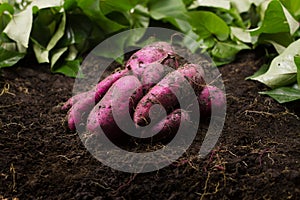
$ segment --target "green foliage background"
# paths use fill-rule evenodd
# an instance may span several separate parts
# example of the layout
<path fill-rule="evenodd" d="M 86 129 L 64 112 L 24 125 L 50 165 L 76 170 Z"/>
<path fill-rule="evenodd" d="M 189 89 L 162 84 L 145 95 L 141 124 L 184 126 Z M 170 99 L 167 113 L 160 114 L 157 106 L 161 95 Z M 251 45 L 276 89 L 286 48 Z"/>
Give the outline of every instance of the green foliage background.
<path fill-rule="evenodd" d="M 204 0 L 65 0 L 0 0 L 0 68 L 13 66 L 26 55 L 34 55 L 39 63 L 49 63 L 52 72 L 62 73 L 75 78 L 84 55 L 100 42 L 112 35 L 125 30 L 136 28 L 146 28 L 153 25 L 170 28 L 182 32 L 194 40 L 193 42 L 187 40 L 185 44 L 192 51 L 200 49 L 210 54 L 217 66 L 232 62 L 239 51 L 246 49 L 254 49 L 259 45 L 264 45 L 267 49 L 272 45 L 276 50 L 278 56 L 270 63 L 265 63 L 270 67 L 265 67 L 249 79 L 257 80 L 269 86 L 272 90 L 263 93 L 271 96 L 281 103 L 300 99 L 299 87 L 300 83 L 300 63 L 299 59 L 300 49 L 299 36 L 300 0 L 222 0 L 216 1 Z M 129 39 L 119 41 L 121 46 L 134 45 L 136 41 L 143 36 L 143 32 L 138 32 Z"/>

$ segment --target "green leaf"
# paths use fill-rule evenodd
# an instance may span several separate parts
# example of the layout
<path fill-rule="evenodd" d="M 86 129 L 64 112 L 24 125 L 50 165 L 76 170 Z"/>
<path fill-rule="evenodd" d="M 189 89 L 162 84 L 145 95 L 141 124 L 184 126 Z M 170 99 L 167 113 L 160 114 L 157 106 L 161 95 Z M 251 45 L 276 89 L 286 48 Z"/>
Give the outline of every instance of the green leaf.
<path fill-rule="evenodd" d="M 29 39 L 31 30 L 33 17 L 32 14 L 32 9 L 27 9 L 23 11 L 14 15 L 12 19 L 6 27 L 3 32 L 7 34 L 7 36 L 21 45 L 27 48 L 28 48 Z"/>
<path fill-rule="evenodd" d="M 147 8 L 141 5 L 138 5 L 135 7 L 127 13 L 127 16 L 128 20 L 133 28 L 145 28 L 149 26 L 150 19 L 149 17 L 149 13 Z"/>
<path fill-rule="evenodd" d="M 231 6 L 230 5 L 230 1 L 228 0 L 220 0 L 216 1 L 208 0 L 197 0 L 198 5 L 201 6 L 209 7 L 222 8 L 228 10 L 229 10 Z"/>
<path fill-rule="evenodd" d="M 201 37 L 199 38 L 207 38 L 211 36 L 211 35 L 215 35 L 218 39 L 222 41 L 226 40 L 229 36 L 230 30 L 226 23 L 219 17 L 215 14 L 211 12 L 205 11 L 192 11 L 188 13 L 189 17 L 189 21 L 192 26 L 193 27 L 195 32 Z"/>
<path fill-rule="evenodd" d="M 109 19 L 104 15 L 100 7 L 100 0 L 78 0 L 78 5 L 86 16 L 88 16 L 91 20 L 95 22 L 108 34 L 119 31 L 122 29 L 126 28 L 127 27 L 117 23 L 116 22 Z"/>
<path fill-rule="evenodd" d="M 214 47 L 211 52 L 214 57 L 220 58 L 224 60 L 232 60 L 239 51 L 246 49 L 250 49 L 250 47 L 242 43 L 238 44 L 226 42 L 217 42 L 215 46 Z"/>
<path fill-rule="evenodd" d="M 185 17 L 184 13 L 186 13 L 186 11 L 185 4 L 181 1 L 183 0 L 151 0 L 148 5 L 149 11 L 151 17 L 156 20 L 160 20 L 166 18 L 178 18 L 185 19 Z"/>
<path fill-rule="evenodd" d="M 63 6 L 66 11 L 73 10 L 77 7 L 77 0 L 64 0 L 64 5 Z"/>
<path fill-rule="evenodd" d="M 39 63 L 42 63 L 49 62 L 49 54 L 50 52 L 55 46 L 62 37 L 63 37 L 65 29 L 66 21 L 66 14 L 64 13 L 62 13 L 61 21 L 60 21 L 59 25 L 54 33 L 51 38 L 49 42 L 46 47 L 46 48 L 39 43 L 36 39 L 32 38 L 33 43 L 34 41 L 33 47 L 36 57 Z"/>
<path fill-rule="evenodd" d="M 229 63 L 235 60 L 233 59 L 235 58 L 231 58 L 223 59 L 213 57 L 213 59 L 214 65 L 218 67 L 219 66 L 221 66 Z"/>
<path fill-rule="evenodd" d="M 37 60 L 39 63 L 49 63 L 49 51 L 48 51 L 42 46 L 37 42 L 34 41 L 33 45 L 33 49 Z"/>
<path fill-rule="evenodd" d="M 187 7 L 191 5 L 194 1 L 195 0 L 183 0 L 183 2 L 186 6 Z"/>
<path fill-rule="evenodd" d="M 198 35 L 196 34 L 191 30 L 187 32 L 184 37 L 183 42 L 184 46 L 186 46 L 190 51 L 194 53 L 199 47 L 199 43 L 196 41 L 198 37 Z"/>
<path fill-rule="evenodd" d="M 71 45 L 75 45 L 80 54 L 84 53 L 87 50 L 92 49 L 94 44 L 95 45 L 99 43 L 100 41 L 104 39 L 105 35 L 97 25 L 90 20 L 87 16 L 80 14 L 71 14 L 67 15 L 67 21 L 64 35 L 59 41 L 55 47 L 56 48 L 61 48 L 66 47 Z"/>
<path fill-rule="evenodd" d="M 252 39 L 250 33 L 244 29 L 236 27 L 229 27 L 231 28 L 231 32 L 233 36 L 237 38 L 239 40 L 246 43 L 251 43 L 252 41 Z"/>
<path fill-rule="evenodd" d="M 294 17 L 298 20 L 300 19 L 300 1 L 298 0 L 280 0 L 281 2 Z"/>
<path fill-rule="evenodd" d="M 2 3 L 4 4 L 0 4 L 0 32 L 2 32 L 7 25 L 11 19 L 12 14 L 14 13 L 14 9 L 11 5 L 7 3 Z M 1 37 L 0 40 L 1 42 Z"/>
<path fill-rule="evenodd" d="M 83 75 L 80 72 L 80 60 L 75 60 L 73 61 L 66 61 L 58 68 L 53 67 L 52 70 L 52 72 L 57 73 L 61 73 L 67 76 L 72 77 L 78 77 L 82 78 Z"/>
<path fill-rule="evenodd" d="M 266 64 L 263 64 L 260 69 L 251 76 L 247 77 L 246 80 L 253 79 L 265 73 L 266 73 L 269 68 L 270 67 Z"/>
<path fill-rule="evenodd" d="M 107 9 L 111 11 L 114 10 L 121 11 L 125 11 L 125 12 L 130 10 L 136 6 L 140 1 L 141 0 L 101 0 L 100 3 L 101 7 L 103 10 Z M 109 8 L 111 9 L 108 9 Z"/>
<path fill-rule="evenodd" d="M 54 48 L 54 47 L 61 38 L 63 37 L 65 29 L 66 21 L 66 14 L 67 13 L 63 12 L 61 21 L 56 31 L 52 37 L 50 41 L 47 46 L 47 50 L 49 51 Z"/>
<path fill-rule="evenodd" d="M 268 6 L 264 14 L 264 18 L 262 22 L 262 25 L 256 29 L 252 30 L 251 29 L 251 34 L 254 35 L 258 35 L 262 33 L 277 33 L 288 32 L 292 35 L 299 28 L 299 24 L 291 15 L 282 5 L 279 0 L 272 0 L 268 5 Z"/>
<path fill-rule="evenodd" d="M 33 17 L 33 7 L 37 7 L 40 9 L 51 7 L 59 6 L 62 5 L 62 2 L 57 0 L 49 0 L 47 1 L 36 1 L 32 2 L 29 6 L 26 7 L 26 9 L 18 13 L 14 14 L 12 19 L 6 27 L 3 32 L 7 34 L 7 36 L 18 43 L 18 45 L 21 45 L 28 49 L 29 40 L 32 27 Z"/>
<path fill-rule="evenodd" d="M 268 95 L 273 98 L 280 103 L 284 103 L 293 101 L 298 100 L 300 100 L 300 90 L 290 87 L 281 87 L 270 91 L 260 92 L 260 94 L 264 94 Z"/>
<path fill-rule="evenodd" d="M 61 7 L 63 4 L 63 0 L 40 0 L 38 1 L 32 1 L 32 3 L 25 9 L 31 9 L 35 6 L 39 8 L 40 9 L 48 8 L 57 7 Z"/>
<path fill-rule="evenodd" d="M 218 41 L 216 40 L 214 39 L 216 38 L 210 37 L 209 38 L 203 39 L 200 40 L 199 43 L 200 41 L 199 45 L 200 43 L 200 48 L 205 49 L 209 49 L 213 48 Z"/>
<path fill-rule="evenodd" d="M 166 18 L 166 20 L 170 22 L 172 24 L 177 28 L 183 32 L 186 33 L 188 33 L 192 28 L 190 24 L 187 20 L 184 19 L 174 18 L 169 17 L 171 18 Z"/>
<path fill-rule="evenodd" d="M 55 50 L 52 56 L 51 61 L 51 70 L 53 67 L 59 59 L 68 49 L 68 47 L 64 47 L 66 48 L 63 48 Z"/>
<path fill-rule="evenodd" d="M 69 48 L 69 52 L 66 58 L 66 60 L 71 61 L 75 60 L 77 58 L 78 52 L 78 51 L 74 45 L 71 45 Z"/>
<path fill-rule="evenodd" d="M 253 3 L 254 5 L 258 6 L 264 2 L 266 0 L 230 0 L 231 4 L 235 7 L 236 7 L 240 14 L 241 13 L 247 12 L 250 8 Z"/>
<path fill-rule="evenodd" d="M 0 14 L 1 14 L 6 11 L 7 11 L 11 14 L 15 13 L 14 12 L 14 10 L 13 6 L 9 5 L 11 4 L 6 3 L 2 3 L 1 5 L 0 3 Z"/>
<path fill-rule="evenodd" d="M 217 66 L 219 66 L 230 63 L 231 62 L 235 59 L 236 54 L 240 51 L 244 49 L 250 49 L 250 47 L 242 43 L 234 43 L 230 41 L 225 41 L 227 42 L 216 42 L 216 43 L 211 51 L 211 54 L 213 58 L 214 62 Z"/>
<path fill-rule="evenodd" d="M 284 46 L 282 47 L 286 47 L 294 41 L 293 37 L 287 32 L 282 32 L 284 33 L 279 33 L 269 34 L 263 33 L 259 36 L 258 41 L 259 44 L 270 43 L 270 41 L 276 42 L 278 44 Z"/>
<path fill-rule="evenodd" d="M 42 47 L 46 48 L 51 38 L 55 32 L 60 19 L 61 19 L 62 14 L 57 12 L 53 12 L 53 10 L 51 9 L 41 9 L 43 10 L 39 10 L 36 14 L 36 16 L 33 22 L 33 25 L 30 37 L 40 44 Z"/>
<path fill-rule="evenodd" d="M 285 15 L 290 28 L 290 34 L 293 35 L 299 28 L 299 23 L 291 14 L 283 5 L 283 10 Z"/>
<path fill-rule="evenodd" d="M 63 36 L 65 31 L 66 21 L 66 15 L 65 11 L 62 15 L 62 18 L 56 31 L 52 37 L 50 41 L 47 46 L 47 50 L 49 51 L 54 48 L 54 47 L 57 43 Z"/>
<path fill-rule="evenodd" d="M 97 47 L 93 50 L 93 54 L 104 57 L 108 58 L 112 58 L 116 60 L 117 62 L 121 63 L 123 62 L 124 52 L 125 47 L 134 46 L 136 46 L 137 43 L 145 33 L 145 28 L 138 28 L 136 29 L 131 29 L 118 35 L 118 34 L 109 39 L 109 42 L 105 41 L 101 44 L 106 47 L 104 48 L 105 47 L 97 48 Z M 105 49 L 105 51 L 102 50 Z"/>
<path fill-rule="evenodd" d="M 282 46 L 282 45 L 277 43 L 277 42 L 271 40 L 266 42 L 269 42 L 273 45 L 276 50 L 278 54 L 281 54 L 285 51 L 286 47 Z"/>
<path fill-rule="evenodd" d="M 294 58 L 294 61 L 297 68 L 297 82 L 300 89 L 300 56 L 298 55 L 297 54 Z"/>
<path fill-rule="evenodd" d="M 15 64 L 25 56 L 25 54 L 23 53 L 21 53 L 13 51 L 9 51 L 1 47 L 0 48 L 0 69 L 4 67 L 9 67 L 14 65 Z"/>
<path fill-rule="evenodd" d="M 250 9 L 252 2 L 248 0 L 231 0 L 232 5 L 237 9 L 239 13 L 242 13 L 248 11 Z"/>
<path fill-rule="evenodd" d="M 254 78 L 252 78 L 252 80 L 256 80 L 261 82 L 267 85 L 272 88 L 276 88 L 288 85 L 294 83 L 296 80 L 297 67 L 294 61 L 294 56 L 298 54 L 300 54 L 300 40 L 297 40 L 288 46 L 283 53 L 272 60 L 269 70 L 266 73 Z"/>
<path fill-rule="evenodd" d="M 2 44 L 0 46 L 4 49 L 5 49 L 9 51 L 17 51 L 17 46 L 15 42 L 2 42 Z"/>

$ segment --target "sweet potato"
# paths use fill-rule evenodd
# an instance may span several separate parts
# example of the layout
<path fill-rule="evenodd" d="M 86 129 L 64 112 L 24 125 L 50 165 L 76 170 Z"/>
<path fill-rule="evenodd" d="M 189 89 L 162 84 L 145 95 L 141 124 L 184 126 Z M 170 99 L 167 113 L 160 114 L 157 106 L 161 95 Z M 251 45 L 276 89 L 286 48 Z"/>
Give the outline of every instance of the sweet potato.
<path fill-rule="evenodd" d="M 86 92 L 80 93 L 70 98 L 66 101 L 62 107 L 62 110 L 66 110 L 71 108 L 75 103 L 92 95 L 93 94 L 92 91 L 88 91 Z"/>
<path fill-rule="evenodd" d="M 148 93 L 149 89 L 159 82 L 165 75 L 172 71 L 173 70 L 169 67 L 163 66 L 162 64 L 158 63 L 149 63 L 151 64 L 147 64 L 147 66 L 144 71 L 140 79 L 141 79 L 141 83 L 142 85 L 136 89 L 136 90 L 130 101 L 130 108 L 134 108 L 138 105 L 137 104 L 146 93 Z M 133 114 L 133 112 L 130 113 Z M 130 116 L 133 117 L 133 115 Z"/>
<path fill-rule="evenodd" d="M 141 82 L 144 88 L 144 89 L 148 90 L 149 89 L 156 84 L 164 77 L 169 73 L 175 70 L 172 70 L 172 68 L 165 66 L 159 63 L 150 63 L 152 64 L 148 64 L 142 74 L 141 78 Z"/>
<path fill-rule="evenodd" d="M 68 117 L 68 125 L 71 130 L 75 130 L 75 125 L 80 123 L 81 119 L 85 118 L 84 114 L 89 113 L 96 103 L 98 103 L 112 85 L 115 82 L 119 79 L 131 73 L 131 70 L 125 69 L 114 73 L 107 77 L 103 80 L 98 83 L 96 87 L 89 91 L 76 95 L 68 100 L 61 109 L 67 109 L 71 107 Z M 163 77 L 166 73 L 169 68 L 164 66 L 158 63 L 153 63 L 154 68 L 148 67 L 148 63 L 144 69 L 148 69 L 144 76 L 142 76 L 145 83 L 147 82 L 150 83 L 150 82 L 155 83 Z M 150 85 L 137 89 L 136 93 L 140 93 L 140 90 L 147 91 L 154 84 L 150 84 Z M 135 96 L 135 102 L 142 97 Z M 131 101 L 132 107 L 137 105 Z M 155 48 L 152 45 L 151 48 Z M 158 71 L 152 71 L 156 69 Z"/>
<path fill-rule="evenodd" d="M 172 49 L 171 45 L 165 42 L 158 42 L 147 46 L 143 48 L 131 56 L 124 70 L 114 73 L 98 83 L 96 87 L 89 91 L 76 95 L 72 97 L 63 105 L 62 109 L 65 110 L 71 108 L 69 112 L 68 120 L 69 128 L 74 131 L 75 127 L 75 124 L 78 124 L 84 116 L 83 115 L 89 112 L 92 108 L 105 94 L 115 81 L 129 73 L 132 72 L 136 75 L 141 76 L 144 70 L 147 66 L 147 64 L 159 61 L 159 62 L 163 62 L 167 57 L 175 54 Z M 149 84 L 148 87 L 143 87 L 143 90 L 147 89 L 151 86 Z"/>
<path fill-rule="evenodd" d="M 95 101 L 98 102 L 105 94 L 109 89 L 116 81 L 122 77 L 123 77 L 130 74 L 130 70 L 129 72 L 127 69 L 123 69 L 125 70 L 122 70 L 115 72 L 104 79 L 97 84 L 96 88 L 95 97 Z"/>
<path fill-rule="evenodd" d="M 214 114 L 218 115 L 218 112 L 222 112 L 222 111 L 226 105 L 226 101 L 224 92 L 222 90 L 215 86 L 208 85 L 203 88 L 202 92 L 199 93 L 198 98 L 199 105 L 200 109 L 201 118 L 206 118 L 210 117 L 212 109 L 212 105 L 215 107 Z"/>
<path fill-rule="evenodd" d="M 94 92 L 90 91 L 90 95 L 87 95 L 85 98 L 81 99 L 74 104 L 71 108 L 68 113 L 68 125 L 71 131 L 76 129 L 76 125 L 78 125 L 82 122 L 84 122 L 84 119 L 87 113 L 92 109 L 95 104 Z"/>
<path fill-rule="evenodd" d="M 176 69 L 177 69 L 179 64 L 178 63 L 176 59 L 176 55 L 178 57 L 173 50 L 171 45 L 169 43 L 163 42 L 158 42 L 151 44 L 144 47 L 138 51 L 133 54 L 129 59 L 126 64 L 126 68 L 133 71 L 134 75 L 135 75 L 140 78 L 148 64 L 156 62 L 158 63 L 165 64 Z"/>
<path fill-rule="evenodd" d="M 103 131 L 110 139 L 114 140 L 123 134 L 123 132 L 115 121 L 121 121 L 121 125 L 126 126 L 128 124 L 122 122 L 124 120 L 131 120 L 130 113 L 133 112 L 133 108 L 130 105 L 130 101 L 134 101 L 134 99 L 140 99 L 132 96 L 139 96 L 143 94 L 131 93 L 141 86 L 140 81 L 134 76 L 125 76 L 114 83 L 110 89 L 109 89 L 105 95 L 99 102 L 92 110 L 89 115 L 87 121 L 87 130 L 94 133 L 99 133 L 99 128 L 101 127 Z M 135 104 L 135 102 L 132 103 Z"/>
<path fill-rule="evenodd" d="M 89 91 L 81 93 L 78 94 L 68 99 L 68 100 L 62 107 L 63 110 L 66 110 L 70 108 L 76 103 L 80 101 L 84 101 L 84 99 L 91 97 L 89 96 L 94 96 L 95 102 L 98 102 L 104 95 L 114 82 L 120 78 L 127 74 L 129 74 L 129 72 L 127 69 L 123 69 L 125 70 L 118 71 L 110 75 L 98 83 L 94 88 Z"/>
<path fill-rule="evenodd" d="M 95 105 L 105 94 L 114 82 L 122 77 L 127 74 L 129 74 L 128 70 L 125 69 L 114 73 L 107 77 L 105 79 L 98 83 L 96 87 L 89 91 L 76 95 L 68 100 L 63 107 L 63 109 L 67 109 L 68 107 L 72 106 L 68 114 L 68 125 L 71 130 L 75 130 L 76 129 L 75 125 L 78 125 L 82 120 L 82 119 L 86 117 L 85 115 L 91 111 L 91 110 Z"/>
<path fill-rule="evenodd" d="M 187 92 L 187 88 L 186 81 L 188 80 L 190 85 L 194 88 L 199 88 L 203 86 L 204 82 L 204 73 L 202 67 L 198 65 L 192 64 L 188 64 L 183 67 L 166 75 L 164 78 L 153 87 L 150 90 L 140 101 L 137 105 L 134 115 L 134 122 L 138 125 L 144 126 L 150 123 L 149 112 L 150 108 L 155 104 L 159 104 L 165 108 L 167 112 L 171 111 L 173 109 L 178 105 L 178 101 L 177 97 L 183 98 L 188 95 Z M 157 114 L 158 116 L 162 113 L 158 112 Z"/>
<path fill-rule="evenodd" d="M 152 141 L 159 141 L 166 140 L 171 138 L 176 134 L 178 130 L 180 125 L 188 125 L 190 121 L 190 117 L 187 111 L 182 109 L 176 109 L 171 113 L 164 118 L 153 126 L 151 127 L 150 131 L 143 131 L 142 133 L 142 137 L 145 138 L 151 138 Z M 183 123 L 185 124 L 180 124 Z"/>

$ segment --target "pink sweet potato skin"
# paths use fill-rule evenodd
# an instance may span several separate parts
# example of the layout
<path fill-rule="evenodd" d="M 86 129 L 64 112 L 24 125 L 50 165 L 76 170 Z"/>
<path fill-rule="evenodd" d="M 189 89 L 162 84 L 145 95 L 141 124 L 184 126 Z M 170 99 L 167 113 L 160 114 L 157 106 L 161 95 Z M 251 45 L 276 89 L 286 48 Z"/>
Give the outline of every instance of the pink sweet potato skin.
<path fill-rule="evenodd" d="M 122 70 L 115 72 L 98 83 L 96 87 L 95 97 L 95 101 L 98 102 L 105 94 L 114 83 L 122 77 L 123 77 L 130 74 L 130 71 L 127 69 L 123 69 L 125 70 Z"/>
<path fill-rule="evenodd" d="M 177 62 L 173 58 L 168 60 L 167 57 L 175 55 L 172 49 L 171 45 L 165 42 L 158 42 L 147 46 L 143 48 L 130 57 L 125 69 L 114 73 L 98 83 L 97 86 L 90 91 L 78 94 L 72 97 L 63 105 L 62 109 L 65 110 L 70 109 L 68 117 L 68 125 L 71 130 L 75 130 L 75 125 L 81 122 L 84 114 L 88 113 L 96 103 L 100 101 L 101 99 L 112 85 L 115 82 L 122 77 L 132 72 L 139 78 L 147 67 L 147 64 L 155 62 L 165 62 L 174 65 L 175 68 L 177 68 Z M 142 88 L 144 92 L 154 85 L 153 84 L 149 84 Z M 159 76 L 155 75 L 156 79 L 161 79 L 161 77 L 157 78 Z M 152 74 L 148 72 L 148 76 Z M 151 80 L 155 82 L 155 78 Z M 170 62 L 173 59 L 174 63 Z M 140 89 L 139 88 L 137 92 L 138 94 Z M 139 96 L 135 96 L 136 99 Z"/>
<path fill-rule="evenodd" d="M 166 76 L 169 72 L 174 71 L 174 69 L 165 66 L 159 63 L 150 63 L 152 64 L 147 64 L 147 65 L 140 79 L 142 85 L 136 89 L 136 90 L 130 102 L 130 108 L 136 109 L 137 103 L 141 100 L 144 95 L 148 93 L 149 89 L 159 82 L 162 78 Z M 133 116 L 134 110 L 132 110 L 131 115 L 132 118 Z"/>
<path fill-rule="evenodd" d="M 218 111 L 222 111 L 223 109 L 226 105 L 226 99 L 225 95 L 223 91 L 217 87 L 209 85 L 208 85 L 203 88 L 203 89 L 199 94 L 198 99 L 200 110 L 201 118 L 206 118 L 210 117 L 212 105 L 214 105 L 216 109 L 217 112 L 213 114 L 218 114 Z"/>
<path fill-rule="evenodd" d="M 69 110 L 68 117 L 68 125 L 71 130 L 75 130 L 77 125 L 81 122 L 83 122 L 83 120 L 86 116 L 100 99 L 104 96 L 107 91 L 115 81 L 116 81 L 127 74 L 129 74 L 128 70 L 125 69 L 114 73 L 107 77 L 105 79 L 98 83 L 96 87 L 89 91 L 76 95 L 68 100 L 63 107 L 63 109 L 66 109 L 71 106 L 71 109 Z"/>
<path fill-rule="evenodd" d="M 198 64 L 194 64 L 188 63 L 190 64 L 185 64 L 183 67 L 178 69 L 177 71 L 179 71 L 189 82 L 195 91 L 197 93 L 202 90 L 205 84 L 206 84 L 204 79 L 205 75 L 203 68 L 199 65 Z"/>
<path fill-rule="evenodd" d="M 66 110 L 70 108 L 76 103 L 90 97 L 90 96 L 94 96 L 95 100 L 95 102 L 98 102 L 104 95 L 115 81 L 129 73 L 130 72 L 126 69 L 115 72 L 98 83 L 95 88 L 91 89 L 91 90 L 86 92 L 80 93 L 68 99 L 68 101 L 62 106 L 62 110 Z"/>
<path fill-rule="evenodd" d="M 94 92 L 92 91 L 90 91 L 86 97 L 76 102 L 71 108 L 68 113 L 68 126 L 70 130 L 75 130 L 77 125 L 78 125 L 82 122 L 85 122 L 84 119 L 87 113 L 92 109 L 95 104 Z"/>
<path fill-rule="evenodd" d="M 66 110 L 71 108 L 75 103 L 85 98 L 86 98 L 91 95 L 91 92 L 89 91 L 81 93 L 80 93 L 70 98 L 66 101 L 62 107 L 62 110 Z"/>
<path fill-rule="evenodd" d="M 141 82 L 144 88 L 148 90 L 149 89 L 156 84 L 164 77 L 169 73 L 172 71 L 174 71 L 175 70 L 167 66 L 165 66 L 159 63 L 152 63 L 147 65 L 141 77 Z"/>
<path fill-rule="evenodd" d="M 138 51 L 133 54 L 129 59 L 126 64 L 126 68 L 133 71 L 134 75 L 138 76 L 136 77 L 141 77 L 147 65 L 148 64 L 156 62 L 163 64 L 166 64 L 176 69 L 178 68 L 178 64 L 176 60 L 176 55 L 173 50 L 171 45 L 169 43 L 163 42 L 157 42 L 152 44 L 151 44 L 144 47 Z M 167 58 L 170 58 L 169 61 Z M 175 62 L 171 61 L 170 60 L 175 60 L 173 61 Z"/>
<path fill-rule="evenodd" d="M 148 132 L 142 132 L 142 136 L 145 138 L 151 138 L 151 141 L 155 142 L 158 141 L 162 141 L 166 140 L 171 139 L 175 136 L 178 130 L 180 125 L 186 125 L 190 123 L 190 117 L 187 111 L 182 109 L 176 109 L 171 113 L 164 118 L 153 126 Z M 185 123 L 183 124 L 180 123 Z"/>
<path fill-rule="evenodd" d="M 167 112 L 173 110 L 178 104 L 178 100 L 175 95 L 172 91 L 174 91 L 179 97 L 183 97 L 186 95 L 186 91 L 184 87 L 184 83 L 188 80 L 192 87 L 199 88 L 203 86 L 204 82 L 203 78 L 204 74 L 203 70 L 199 65 L 189 64 L 175 71 L 168 74 L 158 83 L 153 87 L 150 90 L 140 101 L 137 106 L 135 110 L 134 117 L 134 122 L 138 125 L 142 126 L 146 125 L 150 123 L 149 112 L 151 107 L 155 104 L 159 104 L 165 108 Z M 162 113 L 156 113 L 158 116 Z"/>
<path fill-rule="evenodd" d="M 87 121 L 87 129 L 88 131 L 96 134 L 99 133 L 99 128 L 101 127 L 104 133 L 112 140 L 118 140 L 118 138 L 122 138 L 123 132 L 118 126 L 115 121 L 114 117 L 118 117 L 118 119 L 124 119 L 128 117 L 131 119 L 129 114 L 133 112 L 133 109 L 130 102 L 133 101 L 132 104 L 136 104 L 135 99 L 139 99 L 142 93 L 135 93 L 130 97 L 126 96 L 128 93 L 128 91 L 133 91 L 141 85 L 138 79 L 134 76 L 127 76 L 115 82 L 105 95 L 92 110 L 89 115 Z M 116 115 L 114 116 L 112 111 L 113 107 L 113 99 L 118 103 L 118 107 L 114 111 Z M 116 88 L 118 92 L 114 91 Z"/>

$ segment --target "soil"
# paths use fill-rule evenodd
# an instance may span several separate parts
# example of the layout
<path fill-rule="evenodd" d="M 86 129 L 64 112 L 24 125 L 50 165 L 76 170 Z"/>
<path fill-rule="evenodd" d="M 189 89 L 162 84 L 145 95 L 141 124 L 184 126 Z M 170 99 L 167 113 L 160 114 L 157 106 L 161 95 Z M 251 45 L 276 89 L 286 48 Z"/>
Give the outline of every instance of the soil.
<path fill-rule="evenodd" d="M 38 65 L 31 60 L 22 62 L 15 67 L 3 69 L 0 82 L 0 199 L 146 199 L 300 199 L 300 119 L 299 102 L 282 105 L 267 96 L 258 95 L 259 91 L 268 90 L 265 86 L 257 82 L 244 80 L 257 71 L 264 61 L 259 52 L 247 51 L 239 54 L 235 62 L 220 68 L 226 88 L 227 98 L 227 114 L 224 128 L 216 146 L 209 155 L 201 159 L 195 155 L 187 153 L 171 165 L 154 172 L 138 174 L 127 173 L 114 170 L 104 165 L 96 159 L 86 150 L 77 133 L 69 130 L 66 124 L 66 111 L 61 111 L 60 107 L 72 94 L 74 79 L 58 74 L 51 74 L 47 66 Z"/>

